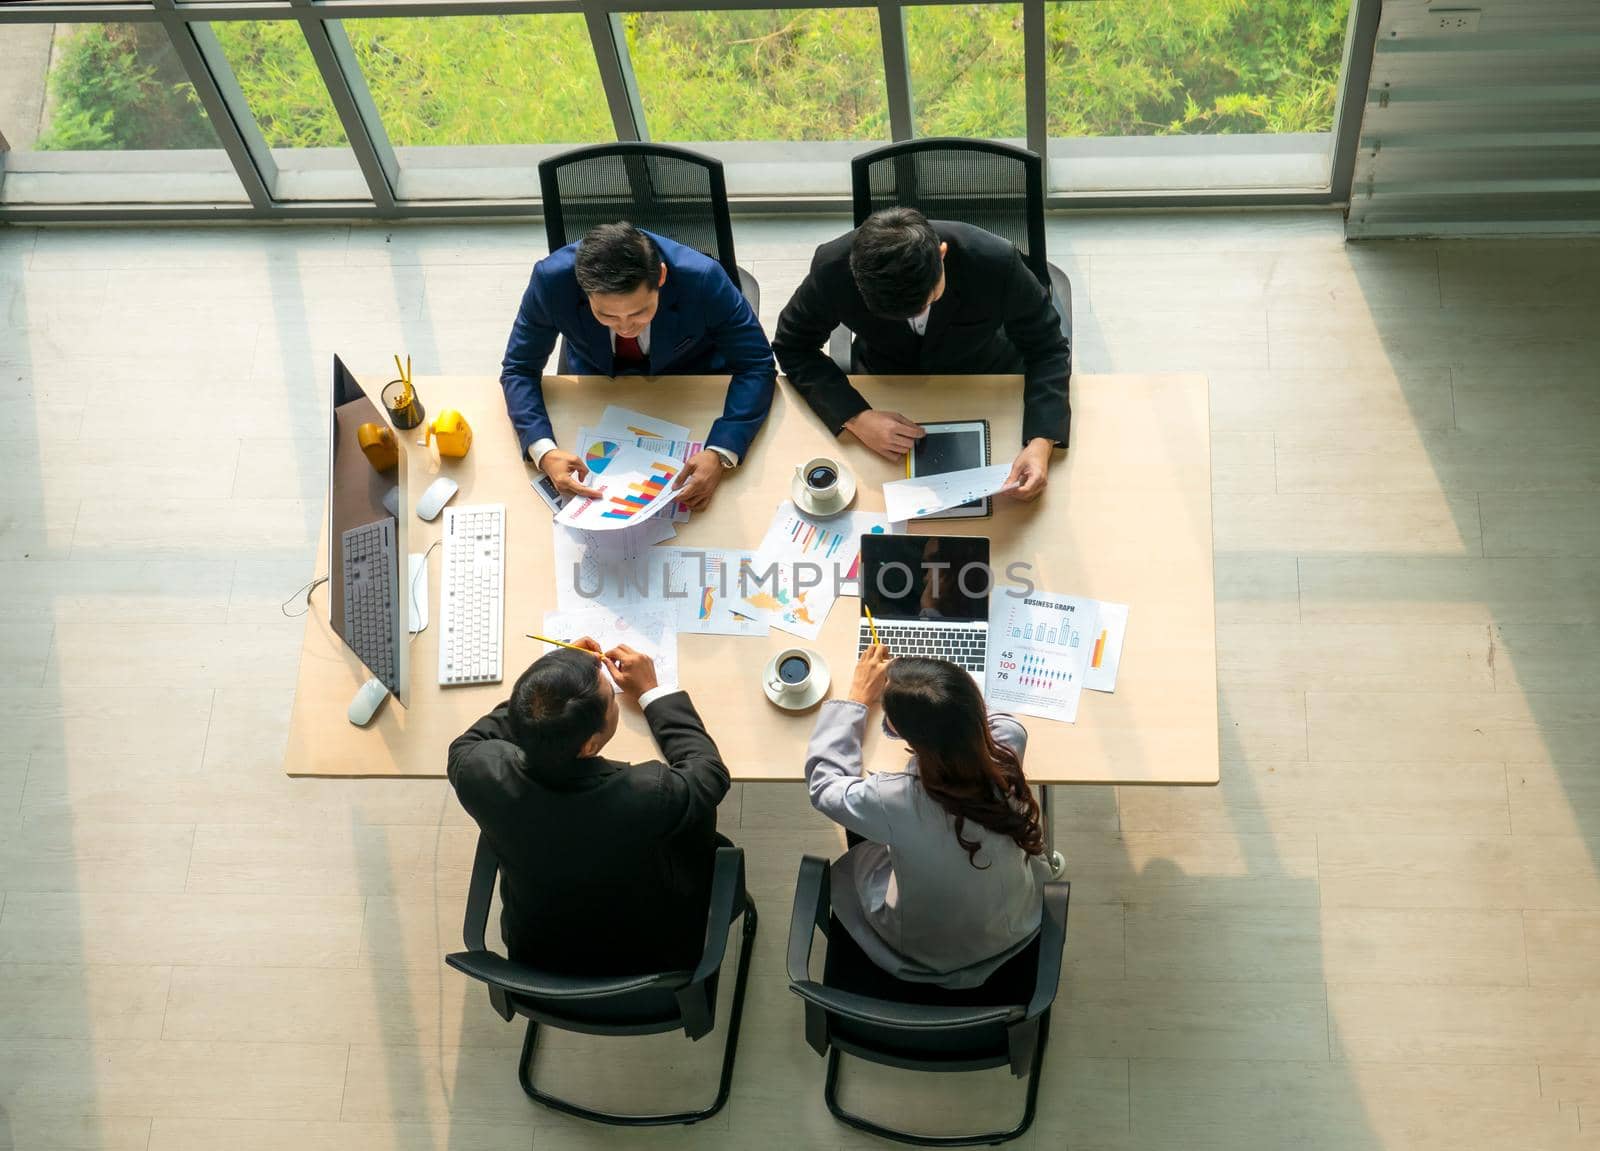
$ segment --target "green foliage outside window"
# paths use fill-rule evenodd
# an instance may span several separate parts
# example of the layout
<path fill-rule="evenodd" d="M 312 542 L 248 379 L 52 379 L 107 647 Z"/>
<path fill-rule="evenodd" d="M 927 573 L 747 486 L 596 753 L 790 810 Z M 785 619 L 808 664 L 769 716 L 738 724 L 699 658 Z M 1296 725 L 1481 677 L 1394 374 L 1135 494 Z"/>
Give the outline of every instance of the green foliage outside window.
<path fill-rule="evenodd" d="M 161 28 L 151 23 L 84 26 L 68 39 L 50 76 L 50 92 L 57 105 L 46 129 L 34 144 L 40 150 L 154 149 L 217 147 L 216 137 Z"/>
<path fill-rule="evenodd" d="M 875 9 L 797 10 L 630 14 L 625 21 L 629 50 L 652 138 L 668 141 L 741 140 L 887 140 L 889 133 L 877 15 Z"/>
<path fill-rule="evenodd" d="M 1047 104 L 1050 135 L 1061 137 L 1330 131 L 1349 0 L 1069 0 L 1047 6 Z M 651 135 L 658 140 L 886 140 L 889 136 L 876 8 L 627 14 L 623 24 Z M 390 138 L 397 145 L 576 143 L 614 138 L 583 18 L 576 15 L 507 15 L 348 20 L 345 28 Z M 145 42 L 154 26 L 98 25 L 77 31 L 51 78 L 54 112 L 40 148 L 215 147 L 215 136 L 166 47 Z M 908 46 L 918 133 L 1005 137 L 1025 136 L 1020 4 L 932 5 L 908 11 Z M 212 25 L 267 141 L 275 147 L 342 147 L 345 138 L 295 21 L 228 21 Z"/>

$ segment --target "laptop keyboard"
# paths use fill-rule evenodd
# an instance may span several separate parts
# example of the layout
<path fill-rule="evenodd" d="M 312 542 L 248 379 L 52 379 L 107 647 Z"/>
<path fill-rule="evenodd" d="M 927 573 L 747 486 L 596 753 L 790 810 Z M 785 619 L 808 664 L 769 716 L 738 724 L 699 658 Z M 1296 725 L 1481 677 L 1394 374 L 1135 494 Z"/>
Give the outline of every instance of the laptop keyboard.
<path fill-rule="evenodd" d="M 917 656 L 945 660 L 979 676 L 985 672 L 986 632 L 976 628 L 943 629 L 935 627 L 908 627 L 879 623 L 876 629 L 879 637 L 894 656 Z M 858 637 L 858 655 L 866 650 L 872 641 L 871 630 L 866 620 L 861 620 Z"/>

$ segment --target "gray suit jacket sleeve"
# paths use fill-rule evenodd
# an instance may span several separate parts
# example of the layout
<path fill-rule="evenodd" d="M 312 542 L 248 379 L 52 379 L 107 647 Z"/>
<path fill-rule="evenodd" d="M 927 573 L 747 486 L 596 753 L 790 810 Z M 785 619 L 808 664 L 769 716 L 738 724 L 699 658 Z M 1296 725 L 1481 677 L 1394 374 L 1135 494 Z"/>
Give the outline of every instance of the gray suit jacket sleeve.
<path fill-rule="evenodd" d="M 862 744 L 868 709 L 861 704 L 845 700 L 831 700 L 823 704 L 807 751 L 806 773 L 811 803 L 820 812 L 851 831 L 879 843 L 888 843 L 890 835 L 889 802 L 882 792 L 883 782 L 877 774 L 863 779 Z"/>

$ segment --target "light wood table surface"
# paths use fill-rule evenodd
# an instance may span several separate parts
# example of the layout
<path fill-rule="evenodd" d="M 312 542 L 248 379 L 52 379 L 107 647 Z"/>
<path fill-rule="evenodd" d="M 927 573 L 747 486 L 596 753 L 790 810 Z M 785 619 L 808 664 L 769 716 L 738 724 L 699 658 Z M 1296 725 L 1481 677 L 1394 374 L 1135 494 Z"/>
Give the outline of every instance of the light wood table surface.
<path fill-rule="evenodd" d="M 1132 608 L 1117 688 L 1112 694 L 1085 691 L 1075 725 L 1023 717 L 1030 734 L 1025 770 L 1039 784 L 1215 784 L 1219 778 L 1208 386 L 1202 375 L 1074 376 L 1072 449 L 1056 456 L 1047 492 L 1032 505 L 997 497 L 991 518 L 911 524 L 914 534 L 988 534 L 997 575 L 995 606 L 1003 602 L 1007 564 L 1026 562 L 1040 591 L 1126 602 Z M 379 777 L 444 775 L 448 743 L 505 697 L 521 670 L 549 648 L 526 637 L 556 605 L 549 510 L 529 484 L 496 379 L 436 377 L 416 381 L 429 414 L 455 406 L 475 429 L 473 448 L 464 460 L 443 460 L 405 434 L 412 503 L 438 473 L 461 484 L 453 504 L 505 503 L 507 510 L 504 682 L 485 686 L 441 688 L 436 684 L 439 551 L 429 558 L 430 627 L 415 638 L 410 654 L 411 706 L 388 700 L 367 729 L 346 720 L 347 703 L 368 674 L 328 626 L 327 585 L 315 592 L 307 622 L 284 768 L 291 775 Z M 772 654 L 796 644 L 822 651 L 832 672 L 832 699 L 846 694 L 854 662 L 859 600 L 840 597 L 815 644 L 775 630 L 766 639 L 680 634 L 680 675 L 736 781 L 799 780 L 814 714 L 787 714 L 766 701 L 760 676 Z M 848 437 L 835 440 L 781 377 L 771 416 L 742 466 L 726 476 L 709 508 L 681 526 L 670 546 L 756 547 L 799 464 L 818 453 L 840 457 L 859 478 L 855 510 L 883 510 L 881 484 L 904 474 Z M 563 443 L 612 402 L 704 431 L 721 410 L 727 377 L 583 379 L 547 376 L 544 393 Z M 988 418 L 999 463 L 1019 445 L 1021 404 L 1017 377 L 856 378 L 869 402 L 920 420 Z M 607 756 L 638 761 L 657 755 L 642 714 L 627 705 Z M 873 722 L 865 749 L 869 768 L 895 768 L 903 762 L 903 745 L 885 738 Z M 445 517 L 426 523 L 411 515 L 409 550 L 420 553 L 437 539 Z M 361 381 L 376 401 L 382 380 Z M 327 569 L 325 530 L 317 572 Z"/>

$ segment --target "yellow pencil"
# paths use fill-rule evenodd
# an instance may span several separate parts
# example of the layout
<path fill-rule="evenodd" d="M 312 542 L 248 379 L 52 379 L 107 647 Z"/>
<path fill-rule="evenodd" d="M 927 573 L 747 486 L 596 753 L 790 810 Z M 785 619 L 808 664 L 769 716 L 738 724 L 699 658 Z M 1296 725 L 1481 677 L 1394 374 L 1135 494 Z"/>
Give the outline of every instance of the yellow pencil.
<path fill-rule="evenodd" d="M 402 387 L 402 392 L 399 398 L 398 406 L 402 409 L 408 409 L 411 404 L 411 387 L 409 362 L 409 355 L 403 367 L 399 356 L 395 353 L 394 358 Z"/>
<path fill-rule="evenodd" d="M 863 603 L 863 611 L 868 621 L 870 634 L 874 645 L 880 645 L 880 640 L 876 631 L 875 624 L 870 608 Z"/>
<path fill-rule="evenodd" d="M 542 642 L 556 646 L 586 653 L 591 655 L 600 656 L 591 649 L 532 633 L 524 633 L 529 638 L 533 638 Z"/>

